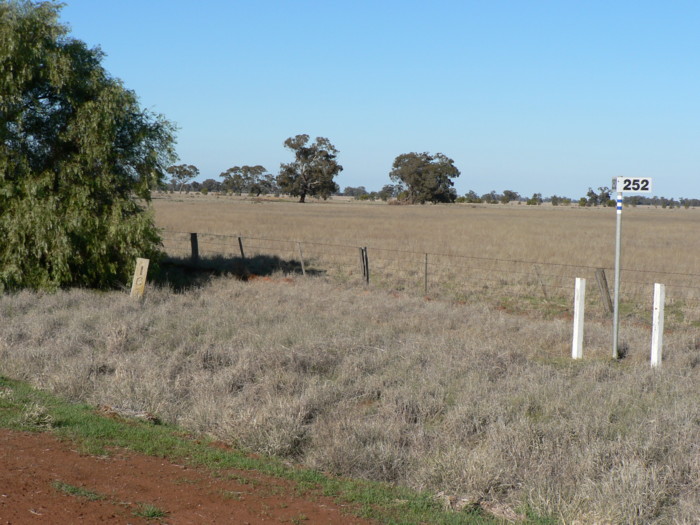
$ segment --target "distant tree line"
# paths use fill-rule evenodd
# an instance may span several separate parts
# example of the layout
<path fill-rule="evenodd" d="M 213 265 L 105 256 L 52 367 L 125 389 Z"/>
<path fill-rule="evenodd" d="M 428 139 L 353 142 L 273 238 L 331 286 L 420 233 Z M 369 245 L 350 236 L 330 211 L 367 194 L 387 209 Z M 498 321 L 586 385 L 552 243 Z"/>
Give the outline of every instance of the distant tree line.
<path fill-rule="evenodd" d="M 309 135 L 302 134 L 286 139 L 283 145 L 295 155 L 291 162 L 281 164 L 279 174 L 273 175 L 260 165 L 233 166 L 218 176 L 224 180 L 219 183 L 212 178 L 200 183 L 193 181 L 200 173 L 196 166 L 186 164 L 172 165 L 165 170 L 171 175 L 171 179 L 161 185 L 161 190 L 174 191 L 226 192 L 255 195 L 285 193 L 299 198 L 299 202 L 304 202 L 308 196 L 326 199 L 333 195 L 340 195 L 340 189 L 334 179 L 344 168 L 337 161 L 338 150 L 327 138 L 318 137 L 311 143 Z M 386 185 L 378 192 L 369 192 L 362 186 L 357 188 L 347 187 L 343 193 L 358 199 L 385 200 L 395 199 L 412 204 L 456 202 L 457 196 L 452 180 L 460 175 L 452 159 L 440 153 L 435 154 L 411 152 L 397 156 L 388 177 L 395 183 Z"/>
<path fill-rule="evenodd" d="M 613 190 L 606 186 L 588 189 L 587 193 L 576 201 L 556 194 L 546 197 L 537 192 L 528 197 L 508 188 L 500 194 L 494 190 L 480 195 L 471 189 L 461 197 L 455 192 L 453 180 L 461 175 L 453 160 L 441 153 L 405 153 L 396 157 L 388 176 L 393 184 L 386 184 L 378 191 L 370 191 L 364 186 L 347 186 L 341 191 L 334 179 L 343 169 L 337 161 L 338 150 L 327 138 L 319 137 L 312 143 L 308 135 L 302 134 L 287 139 L 283 145 L 294 154 L 294 161 L 281 164 L 279 174 L 275 176 L 260 165 L 233 166 L 219 175 L 222 181 L 207 179 L 201 183 L 192 180 L 200 174 L 195 166 L 184 164 L 171 166 L 166 170 L 172 178 L 161 187 L 171 192 L 196 191 L 203 193 L 221 192 L 259 196 L 265 194 L 279 195 L 283 193 L 298 197 L 300 202 L 305 202 L 307 196 L 326 199 L 333 195 L 352 197 L 357 200 L 374 201 L 378 200 L 409 204 L 440 203 L 477 203 L 496 204 L 521 203 L 534 206 L 549 203 L 554 206 L 568 206 L 575 202 L 579 207 L 614 207 Z M 623 203 L 628 206 L 652 205 L 666 208 L 700 206 L 700 199 L 630 196 L 626 196 Z"/>

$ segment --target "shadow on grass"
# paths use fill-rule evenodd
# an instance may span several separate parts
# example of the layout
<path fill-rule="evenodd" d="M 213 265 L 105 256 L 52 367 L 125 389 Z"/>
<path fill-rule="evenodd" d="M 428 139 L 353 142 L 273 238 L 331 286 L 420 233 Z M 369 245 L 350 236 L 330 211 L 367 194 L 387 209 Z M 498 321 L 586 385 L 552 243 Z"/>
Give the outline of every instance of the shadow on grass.
<path fill-rule="evenodd" d="M 158 269 L 150 279 L 156 284 L 169 287 L 178 292 L 204 285 L 213 277 L 226 276 L 237 278 L 245 281 L 256 276 L 268 276 L 274 273 L 293 274 L 303 275 L 301 263 L 295 260 L 285 260 L 276 256 L 259 255 L 248 258 L 218 256 L 201 258 L 196 263 L 189 258 L 166 257 L 158 263 Z M 306 275 L 316 276 L 325 274 L 324 270 L 305 268 Z"/>

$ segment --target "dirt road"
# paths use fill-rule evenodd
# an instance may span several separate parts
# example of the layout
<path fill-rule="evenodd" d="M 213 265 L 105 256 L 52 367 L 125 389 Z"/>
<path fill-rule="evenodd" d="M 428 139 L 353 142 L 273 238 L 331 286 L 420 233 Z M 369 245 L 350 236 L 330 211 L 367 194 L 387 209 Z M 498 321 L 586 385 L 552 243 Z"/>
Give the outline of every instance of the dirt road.
<path fill-rule="evenodd" d="M 145 523 L 176 524 L 368 524 L 372 523 L 344 514 L 345 509 L 330 499 L 314 495 L 299 496 L 292 483 L 253 472 L 228 470 L 216 478 L 209 472 L 126 451 L 115 451 L 107 457 L 85 456 L 49 434 L 37 434 L 0 430 L 0 525 L 96 523 L 141 524 Z"/>

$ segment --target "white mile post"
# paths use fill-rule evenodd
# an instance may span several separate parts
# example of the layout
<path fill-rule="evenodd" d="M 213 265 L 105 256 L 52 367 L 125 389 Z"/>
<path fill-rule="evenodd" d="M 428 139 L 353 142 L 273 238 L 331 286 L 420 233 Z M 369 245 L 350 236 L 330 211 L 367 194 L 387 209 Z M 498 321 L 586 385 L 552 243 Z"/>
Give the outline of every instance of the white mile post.
<path fill-rule="evenodd" d="M 575 285 L 574 310 L 574 322 L 573 333 L 572 356 L 573 359 L 582 359 L 582 354 L 583 333 L 584 323 L 585 295 L 586 279 L 582 278 L 576 278 Z"/>
<path fill-rule="evenodd" d="M 619 356 L 618 346 L 619 332 L 619 311 L 620 277 L 621 237 L 621 217 L 623 205 L 623 192 L 642 193 L 652 193 L 652 179 L 639 177 L 617 177 L 613 179 L 613 188 L 617 191 L 616 214 L 616 235 L 615 268 L 614 299 L 613 312 L 613 358 L 618 360 Z"/>
<path fill-rule="evenodd" d="M 620 188 L 620 183 L 618 179 L 617 185 L 616 214 L 616 238 L 615 263 L 614 276 L 615 274 L 614 289 L 613 320 L 613 359 L 619 359 L 618 345 L 619 335 L 619 304 L 620 282 L 620 268 L 621 246 L 621 217 L 623 205 L 623 197 Z"/>
<path fill-rule="evenodd" d="M 662 361 L 663 333 L 664 329 L 664 314 L 665 292 L 665 285 L 657 283 L 655 283 L 654 288 L 653 317 L 651 356 L 651 366 L 656 367 L 660 366 Z"/>

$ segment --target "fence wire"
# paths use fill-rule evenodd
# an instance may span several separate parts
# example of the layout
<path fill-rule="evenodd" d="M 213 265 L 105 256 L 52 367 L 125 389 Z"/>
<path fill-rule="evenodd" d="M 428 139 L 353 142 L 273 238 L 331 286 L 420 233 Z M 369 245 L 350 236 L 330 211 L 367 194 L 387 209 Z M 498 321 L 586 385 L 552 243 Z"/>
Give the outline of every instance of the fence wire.
<path fill-rule="evenodd" d="M 587 315 L 603 318 L 611 316 L 605 305 L 604 295 L 612 295 L 613 269 L 581 265 L 482 257 L 465 254 L 422 252 L 367 246 L 370 278 L 368 283 L 374 287 L 460 301 L 484 301 L 510 310 L 543 312 L 547 315 L 568 315 L 573 311 L 574 279 L 580 276 L 587 280 Z M 304 271 L 336 278 L 349 282 L 365 283 L 360 252 L 363 247 L 343 244 L 220 234 L 215 233 L 162 231 L 163 249 L 169 257 L 186 261 L 193 258 L 193 240 L 195 236 L 199 260 L 218 258 L 252 261 L 258 259 L 275 261 L 274 270 L 300 273 Z M 700 275 L 687 273 L 630 268 L 622 268 L 620 282 L 620 309 L 623 315 L 645 319 L 650 316 L 653 283 L 664 283 L 667 288 L 667 302 L 676 312 L 674 319 L 700 325 Z M 606 274 L 610 287 L 607 291 L 597 284 L 596 272 L 601 270 Z"/>

